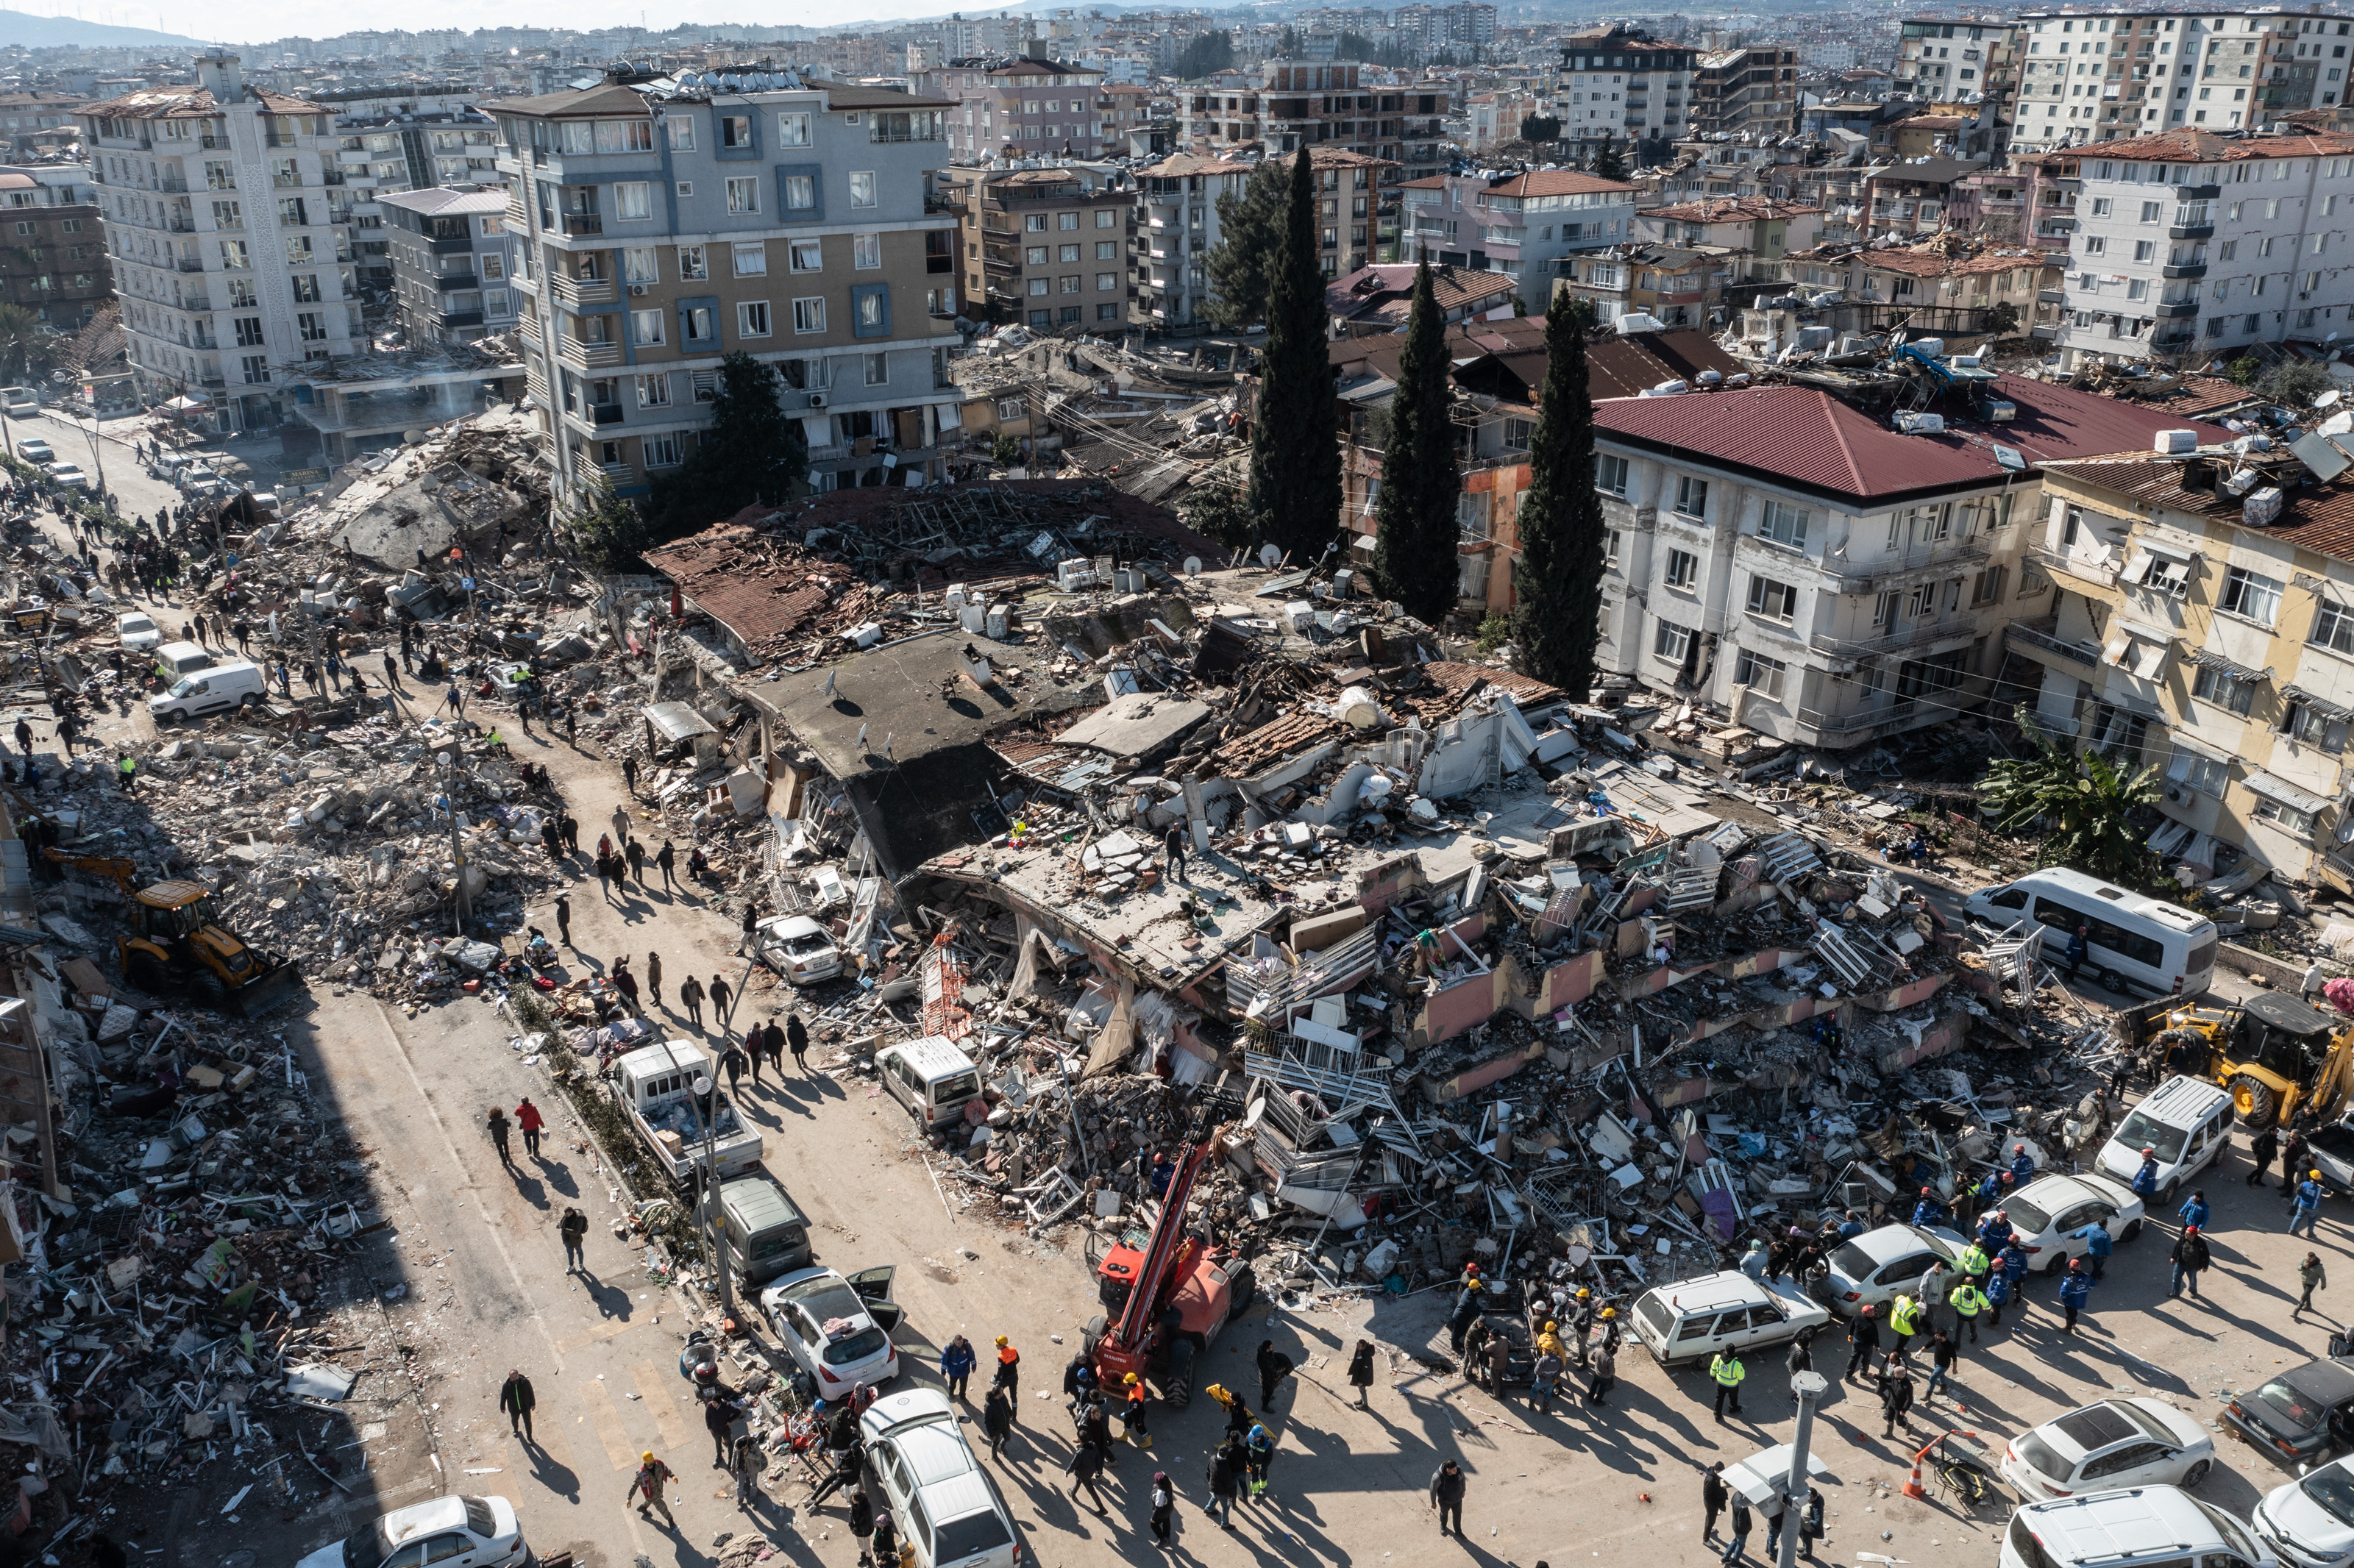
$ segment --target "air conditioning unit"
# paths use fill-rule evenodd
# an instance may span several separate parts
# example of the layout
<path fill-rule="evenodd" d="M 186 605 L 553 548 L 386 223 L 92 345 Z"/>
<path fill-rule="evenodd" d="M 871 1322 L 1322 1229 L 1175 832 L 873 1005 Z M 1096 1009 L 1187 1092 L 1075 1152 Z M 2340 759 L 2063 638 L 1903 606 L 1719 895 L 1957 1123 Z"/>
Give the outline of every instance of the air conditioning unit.
<path fill-rule="evenodd" d="M 824 408 L 827 405 L 826 394 L 821 392 L 813 392 L 809 395 L 809 407 L 815 408 Z"/>
<path fill-rule="evenodd" d="M 646 294 L 648 286 L 644 284 L 630 284 L 629 289 L 630 297 L 642 297 Z"/>
<path fill-rule="evenodd" d="M 2181 803 L 2187 800 L 2186 791 L 2180 787 L 2168 785 L 2165 790 L 2165 799 L 2173 802 Z"/>

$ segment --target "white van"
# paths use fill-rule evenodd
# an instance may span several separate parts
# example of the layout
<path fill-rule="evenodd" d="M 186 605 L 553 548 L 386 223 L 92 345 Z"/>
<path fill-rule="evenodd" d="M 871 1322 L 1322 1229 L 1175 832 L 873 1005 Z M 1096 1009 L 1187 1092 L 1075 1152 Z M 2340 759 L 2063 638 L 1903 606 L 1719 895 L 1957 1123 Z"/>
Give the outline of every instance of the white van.
<path fill-rule="evenodd" d="M 197 671 L 178 680 L 164 694 L 149 699 L 148 707 L 154 721 L 159 727 L 218 712 L 257 705 L 266 700 L 266 683 L 261 670 L 250 662 L 236 661 Z"/>
<path fill-rule="evenodd" d="M 966 1104 L 980 1097 L 981 1089 L 977 1065 L 948 1038 L 934 1035 L 892 1044 L 877 1054 L 875 1061 L 884 1087 L 904 1105 L 926 1130 L 963 1119 Z"/>
<path fill-rule="evenodd" d="M 2141 1168 L 2143 1149 L 2152 1150 L 2158 1164 L 2158 1201 L 2169 1208 L 2177 1188 L 2218 1158 L 2227 1144 L 2233 1116 L 2230 1089 L 2199 1078 L 2179 1075 L 2168 1078 L 2136 1105 L 2101 1151 L 2095 1168 L 2101 1173 L 2129 1184 Z"/>
<path fill-rule="evenodd" d="M 2160 1485 L 2105 1491 L 2030 1504 L 2019 1510 L 2005 1531 L 1999 1558 L 2000 1568 L 2278 1568 L 2278 1561 L 2240 1520 L 2176 1487 Z"/>
<path fill-rule="evenodd" d="M 2071 936 L 2082 927 L 2088 930 L 2084 966 L 2094 970 L 2104 986 L 2118 994 L 2195 997 L 2211 984 L 2219 936 L 2211 920 L 2173 905 L 2120 888 L 2082 873 L 2057 868 L 2039 870 L 2010 884 L 1983 889 L 1969 895 L 1964 906 L 1969 919 L 2003 928 L 2027 918 L 2041 927 L 2046 962 L 2062 961 Z"/>
<path fill-rule="evenodd" d="M 37 393 L 31 388 L 21 387 L 0 387 L 0 410 L 14 418 L 24 418 L 37 414 L 41 407 Z"/>
<path fill-rule="evenodd" d="M 212 654 L 196 643 L 184 641 L 165 642 L 155 650 L 155 671 L 167 685 L 197 672 L 214 667 L 217 662 Z"/>

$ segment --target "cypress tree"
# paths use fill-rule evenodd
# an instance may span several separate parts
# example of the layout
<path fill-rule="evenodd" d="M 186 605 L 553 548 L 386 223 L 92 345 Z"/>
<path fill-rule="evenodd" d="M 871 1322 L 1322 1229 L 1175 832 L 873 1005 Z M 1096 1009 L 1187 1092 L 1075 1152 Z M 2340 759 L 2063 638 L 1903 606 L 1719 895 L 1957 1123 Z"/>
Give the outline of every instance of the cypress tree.
<path fill-rule="evenodd" d="M 1561 687 L 1574 701 L 1585 702 L 1595 678 L 1595 656 L 1606 561 L 1606 527 L 1594 473 L 1593 408 L 1587 384 L 1584 308 L 1566 290 L 1555 292 L 1546 316 L 1547 368 L 1531 451 L 1531 482 L 1522 497 L 1517 515 L 1518 557 L 1514 567 L 1513 664 L 1520 673 Z"/>
<path fill-rule="evenodd" d="M 1458 471 L 1454 432 L 1449 415 L 1451 377 L 1442 318 L 1437 305 L 1427 261 L 1418 268 L 1407 334 L 1400 357 L 1397 389 L 1391 401 L 1391 431 L 1383 461 L 1383 485 L 1376 503 L 1377 538 L 1373 574 L 1383 592 L 1425 623 L 1438 625 L 1458 599 Z"/>
<path fill-rule="evenodd" d="M 1293 164 L 1288 206 L 1271 285 L 1250 471 L 1251 505 L 1257 534 L 1304 567 L 1312 564 L 1338 532 L 1342 491 L 1340 449 L 1335 428 L 1335 376 L 1327 349 L 1325 289 L 1316 243 L 1314 178 L 1307 148 L 1302 145 Z"/>

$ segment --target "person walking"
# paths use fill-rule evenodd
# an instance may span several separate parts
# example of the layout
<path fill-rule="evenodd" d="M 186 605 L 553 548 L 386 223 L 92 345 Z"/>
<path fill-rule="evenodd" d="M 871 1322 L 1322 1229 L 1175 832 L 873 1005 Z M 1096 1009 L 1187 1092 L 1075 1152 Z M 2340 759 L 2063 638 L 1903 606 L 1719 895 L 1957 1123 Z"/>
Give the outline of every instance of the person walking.
<path fill-rule="evenodd" d="M 1458 1461 L 1450 1457 L 1434 1472 L 1429 1484 L 1430 1501 L 1438 1515 L 1441 1535 L 1448 1534 L 1451 1520 L 1454 1533 L 1460 1539 L 1462 1508 L 1466 1489 L 1466 1477 Z"/>
<path fill-rule="evenodd" d="M 721 1065 L 726 1075 L 731 1095 L 736 1093 L 747 1063 L 746 1054 L 741 1047 L 731 1042 L 721 1058 Z"/>
<path fill-rule="evenodd" d="M 1182 821 L 1171 824 L 1164 835 L 1165 874 L 1172 884 L 1182 884 L 1187 881 L 1185 871 L 1185 825 Z"/>
<path fill-rule="evenodd" d="M 1244 1450 L 1248 1479 L 1247 1498 L 1255 1501 L 1265 1495 L 1268 1487 L 1268 1475 L 1275 1449 L 1274 1440 L 1262 1423 L 1253 1423 L 1244 1439 Z"/>
<path fill-rule="evenodd" d="M 515 1123 L 522 1132 L 528 1155 L 535 1159 L 539 1156 L 541 1135 L 546 1124 L 544 1118 L 538 1107 L 526 1097 L 519 1102 L 514 1114 Z"/>
<path fill-rule="evenodd" d="M 628 840 L 624 849 L 624 854 L 632 877 L 642 888 L 644 884 L 643 870 L 646 855 L 643 839 L 634 837 Z"/>
<path fill-rule="evenodd" d="M 993 1385 L 985 1395 L 982 1425 L 992 1457 L 1000 1457 L 1003 1445 L 1013 1427 L 1013 1402 L 1002 1385 Z"/>
<path fill-rule="evenodd" d="M 727 1467 L 728 1451 L 732 1441 L 731 1430 L 740 1413 L 739 1406 L 726 1398 L 713 1397 L 705 1401 L 705 1417 L 706 1428 L 715 1441 L 715 1457 L 712 1467 Z"/>
<path fill-rule="evenodd" d="M 494 1106 L 487 1118 L 486 1128 L 496 1147 L 503 1165 L 511 1170 L 514 1168 L 509 1146 L 510 1125 L 503 1108 Z"/>
<path fill-rule="evenodd" d="M 2298 1277 L 2301 1287 L 2300 1299 L 2291 1314 L 2293 1321 L 2300 1320 L 2304 1311 L 2311 1308 L 2313 1295 L 2317 1289 L 2327 1289 L 2326 1273 L 2317 1254 L 2308 1251 L 2298 1268 Z"/>
<path fill-rule="evenodd" d="M 1283 1381 L 1292 1373 L 1295 1365 L 1290 1358 L 1275 1349 L 1271 1340 L 1263 1340 L 1258 1347 L 1255 1360 L 1261 1384 L 1261 1410 L 1271 1411 L 1277 1391 Z"/>
<path fill-rule="evenodd" d="M 1740 1387 L 1747 1373 L 1736 1350 L 1729 1349 L 1713 1357 L 1709 1369 L 1711 1377 L 1715 1385 L 1714 1415 L 1717 1424 L 1723 1424 L 1723 1415 L 1728 1404 L 1734 1416 L 1741 1415 Z"/>
<path fill-rule="evenodd" d="M 1152 1478 L 1149 1497 L 1149 1525 L 1154 1542 L 1166 1550 L 1171 1545 L 1174 1514 L 1173 1503 L 1174 1499 L 1173 1487 L 1166 1472 L 1156 1472 Z"/>
<path fill-rule="evenodd" d="M 613 837 L 618 842 L 625 843 L 630 840 L 631 817 L 625 807 L 617 805 L 610 819 L 613 831 Z"/>
<path fill-rule="evenodd" d="M 864 1485 L 853 1488 L 848 1528 L 857 1545 L 859 1568 L 873 1568 L 874 1560 L 871 1550 L 871 1540 L 875 1528 L 875 1513 L 871 1498 Z"/>
<path fill-rule="evenodd" d="M 760 1496 L 759 1484 L 766 1467 L 765 1456 L 757 1438 L 748 1433 L 736 1442 L 733 1451 L 733 1467 L 737 1487 L 737 1499 L 739 1507 L 749 1513 Z"/>
<path fill-rule="evenodd" d="M 1910 1432 L 1909 1412 L 1914 1403 L 1914 1387 L 1910 1367 L 1902 1355 L 1892 1357 L 1881 1384 L 1880 1400 L 1883 1419 L 1883 1439 L 1893 1439 L 1896 1425 L 1902 1422 Z"/>
<path fill-rule="evenodd" d="M 652 1004 L 657 1008 L 661 1007 L 662 965 L 658 952 L 649 952 L 647 959 L 646 981 L 648 995 Z"/>
<path fill-rule="evenodd" d="M 2059 1288 L 2059 1300 L 2064 1314 L 2063 1332 L 2073 1337 L 2076 1332 L 2079 1315 L 2086 1307 L 2090 1290 L 2097 1281 L 2097 1277 L 2084 1269 L 2082 1259 L 2072 1259 Z"/>
<path fill-rule="evenodd" d="M 1090 1438 L 1084 1438 L 1077 1443 L 1064 1467 L 1072 1478 L 1071 1494 L 1076 1498 L 1079 1488 L 1085 1487 L 1096 1510 L 1100 1515 L 1108 1515 L 1099 1486 L 1100 1478 L 1105 1465 L 1106 1452 L 1099 1443 Z"/>
<path fill-rule="evenodd" d="M 2250 1143 L 2252 1167 L 2246 1180 L 2247 1186 L 2262 1189 L 2267 1186 L 2265 1178 L 2268 1168 L 2279 1151 L 2280 1142 L 2277 1128 L 2267 1124 Z"/>
<path fill-rule="evenodd" d="M 1231 1509 L 1239 1488 L 1242 1462 L 1238 1447 L 1230 1437 L 1213 1447 L 1208 1460 L 1205 1478 L 1209 1499 L 1204 1510 L 1217 1519 L 1222 1529 L 1231 1530 Z"/>
<path fill-rule="evenodd" d="M 679 1000 L 689 1018 L 691 1025 L 699 1032 L 703 1028 L 702 1005 L 705 993 L 701 981 L 691 972 L 679 988 Z"/>
<path fill-rule="evenodd" d="M 1730 1489 L 1723 1478 L 1723 1462 L 1716 1461 L 1711 1463 L 1703 1473 L 1702 1499 L 1704 1510 L 1703 1542 L 1712 1540 L 1716 1536 L 1717 1520 L 1730 1501 Z"/>
<path fill-rule="evenodd" d="M 1955 1340 L 1943 1326 L 1933 1330 L 1928 1345 L 1932 1364 L 1930 1378 L 1921 1396 L 1925 1401 L 1935 1397 L 1937 1392 L 1948 1380 L 1958 1357 L 1958 1347 Z"/>
<path fill-rule="evenodd" d="M 2073 1234 L 2073 1237 L 2086 1242 L 2085 1261 L 2089 1262 L 2092 1277 L 2098 1281 L 2104 1275 L 2106 1262 L 2114 1251 L 2114 1242 L 2104 1224 L 2096 1220 Z"/>
<path fill-rule="evenodd" d="M 1596 1407 L 1606 1406 L 1606 1397 L 1616 1382 L 1616 1351 L 1617 1340 L 1615 1324 L 1606 1326 L 1605 1336 L 1594 1350 L 1589 1359 L 1587 1403 Z M 1615 1308 L 1606 1308 L 1604 1314 L 1606 1320 L 1615 1315 Z"/>
<path fill-rule="evenodd" d="M 797 1012 L 788 1015 L 785 1030 L 785 1043 L 794 1058 L 796 1075 L 806 1075 L 805 1057 L 809 1044 L 808 1031 L 801 1015 Z"/>
<path fill-rule="evenodd" d="M 713 1013 L 714 1022 L 722 1028 L 726 1027 L 730 1010 L 731 989 L 723 976 L 714 974 L 708 990 Z"/>
<path fill-rule="evenodd" d="M 584 1213 L 576 1206 L 567 1206 L 558 1227 L 567 1257 L 567 1273 L 577 1269 L 585 1272 L 585 1237 L 588 1228 L 588 1221 Z"/>
<path fill-rule="evenodd" d="M 1353 1349 L 1348 1370 L 1348 1381 L 1356 1390 L 1356 1408 L 1369 1410 L 1369 1390 L 1374 1380 L 1374 1347 L 1370 1340 L 1360 1339 Z"/>
<path fill-rule="evenodd" d="M 2295 1191 L 2296 1204 L 2293 1210 L 2288 1231 L 2291 1235 L 2296 1234 L 2301 1226 L 2309 1237 L 2316 1239 L 2315 1233 L 2318 1206 L 2323 1195 L 2318 1170 L 2308 1170 L 2306 1178 L 2298 1183 Z"/>
<path fill-rule="evenodd" d="M 1890 1349 L 1891 1358 L 1903 1355 L 1913 1339 L 1922 1332 L 1922 1313 L 1919 1304 L 1907 1295 L 1899 1294 L 1891 1304 L 1888 1325 L 1893 1340 Z"/>
<path fill-rule="evenodd" d="M 560 938 L 568 949 L 574 947 L 569 932 L 569 922 L 571 911 L 567 894 L 558 893 L 554 901 L 554 910 L 559 928 Z"/>
<path fill-rule="evenodd" d="M 1989 1329 L 2000 1328 L 2003 1308 L 2012 1299 L 2013 1287 L 2010 1275 L 2007 1269 L 1999 1266 L 1990 1272 L 1983 1295 L 1988 1307 L 1987 1322 Z"/>
<path fill-rule="evenodd" d="M 967 1336 L 959 1333 L 944 1350 L 940 1361 L 940 1372 L 951 1397 L 960 1400 L 966 1399 L 969 1382 L 977 1363 L 977 1355 Z"/>
<path fill-rule="evenodd" d="M 2198 1224 L 2187 1224 L 2169 1252 L 2172 1268 L 2168 1296 L 2170 1300 L 2179 1298 L 2187 1283 L 2191 1298 L 2200 1298 L 2198 1276 L 2209 1266 L 2211 1260 L 2209 1246 Z"/>
<path fill-rule="evenodd" d="M 667 1523 L 675 1531 L 676 1521 L 664 1498 L 666 1482 L 675 1478 L 673 1472 L 650 1450 L 642 1454 L 641 1466 L 633 1477 L 628 1495 L 638 1497 L 637 1510 L 642 1518 L 648 1517 L 649 1507 L 661 1509 Z"/>
<path fill-rule="evenodd" d="M 673 890 L 676 885 L 673 874 L 675 863 L 675 851 L 672 840 L 665 838 L 654 858 L 657 866 L 662 875 L 665 890 Z"/>
<path fill-rule="evenodd" d="M 1566 1369 L 1566 1361 L 1559 1352 L 1548 1344 L 1539 1350 L 1532 1368 L 1531 1400 L 1540 1414 L 1549 1414 L 1550 1400 L 1554 1396 L 1558 1381 Z"/>
<path fill-rule="evenodd" d="M 637 782 L 638 769 L 634 758 L 625 756 L 621 762 L 621 769 L 627 792 L 634 799 L 637 794 Z"/>
<path fill-rule="evenodd" d="M 567 853 L 578 853 L 579 825 L 577 818 L 567 809 L 559 818 L 559 826 Z"/>
<path fill-rule="evenodd" d="M 1730 1521 L 1730 1534 L 1727 1543 L 1721 1555 L 1721 1562 L 1728 1565 L 1741 1561 L 1744 1557 L 1746 1542 L 1753 1527 L 1753 1517 L 1745 1497 L 1736 1497 L 1733 1502 Z"/>
<path fill-rule="evenodd" d="M 611 985 L 621 997 L 632 1015 L 642 1016 L 642 1011 L 639 1003 L 640 987 L 637 979 L 630 969 L 627 956 L 616 958 L 610 977 Z"/>
<path fill-rule="evenodd" d="M 535 1399 L 531 1383 L 520 1370 L 511 1370 L 501 1390 L 498 1409 L 510 1416 L 511 1435 L 520 1435 L 528 1446 L 535 1441 L 531 1425 Z"/>
<path fill-rule="evenodd" d="M 1873 1307 L 1867 1303 L 1850 1323 L 1850 1357 L 1841 1379 L 1843 1383 L 1854 1379 L 1860 1368 L 1868 1371 L 1874 1364 L 1880 1346 L 1879 1322 Z"/>
<path fill-rule="evenodd" d="M 760 1044 L 772 1070 L 780 1080 L 783 1076 L 782 1061 L 786 1042 L 785 1032 L 772 1016 L 760 1031 Z"/>
<path fill-rule="evenodd" d="M 1005 1388 L 1010 1397 L 1018 1398 L 1019 1368 L 1020 1359 L 1018 1351 L 1011 1345 L 1007 1336 L 1000 1335 L 994 1338 L 997 1360 L 991 1385 Z"/>

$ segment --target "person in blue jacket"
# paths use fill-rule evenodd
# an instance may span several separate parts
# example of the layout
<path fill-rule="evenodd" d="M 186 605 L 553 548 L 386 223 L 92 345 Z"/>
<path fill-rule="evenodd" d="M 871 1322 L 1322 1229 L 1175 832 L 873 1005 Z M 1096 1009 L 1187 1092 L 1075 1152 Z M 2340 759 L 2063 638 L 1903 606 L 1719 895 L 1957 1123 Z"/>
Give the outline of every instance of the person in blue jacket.
<path fill-rule="evenodd" d="M 1998 1254 L 2011 1241 L 2014 1231 L 2005 1210 L 1998 1208 L 1989 1211 L 1980 1221 L 1978 1234 L 1978 1243 L 1989 1255 Z"/>
<path fill-rule="evenodd" d="M 2113 1251 L 2114 1242 L 2104 1224 L 2096 1220 L 2073 1234 L 2073 1239 L 2081 1239 L 2086 1243 L 2086 1257 L 2091 1261 L 2090 1277 L 2096 1281 L 2105 1274 L 2105 1262 Z M 2074 1268 L 2084 1260 L 2072 1260 L 2071 1267 Z"/>
<path fill-rule="evenodd" d="M 2295 1190 L 2295 1204 L 2288 1231 L 2293 1236 L 2302 1225 L 2309 1236 L 2313 1235 L 2319 1203 L 2324 1194 L 2317 1170 L 2309 1170 L 2306 1178 L 2297 1184 Z"/>
<path fill-rule="evenodd" d="M 2085 1308 L 2090 1290 L 2097 1281 L 2095 1277 L 2082 1268 L 2082 1260 L 2072 1260 L 2060 1287 L 2059 1298 L 2065 1316 L 2064 1332 L 2074 1336 L 2079 1313 Z"/>
<path fill-rule="evenodd" d="M 1925 1228 L 1946 1224 L 1947 1212 L 1944 1204 L 1937 1198 L 1931 1188 L 1925 1186 L 1920 1191 L 1920 1197 L 1913 1214 L 1911 1223 L 1916 1227 Z"/>
<path fill-rule="evenodd" d="M 2131 1181 L 2132 1190 L 2146 1200 L 2156 1196 L 2158 1184 L 2158 1167 L 2154 1148 L 2145 1148 L 2142 1151 L 2142 1163 Z"/>
<path fill-rule="evenodd" d="M 953 1397 L 964 1397 L 967 1384 L 976 1366 L 976 1354 L 967 1337 L 959 1334 L 943 1351 L 940 1360 L 940 1372 Z"/>
<path fill-rule="evenodd" d="M 1998 1266 L 1990 1271 L 1983 1288 L 1986 1298 L 1992 1307 L 1987 1321 L 1989 1328 L 1999 1328 L 2004 1307 L 2013 1298 L 2014 1290 L 2011 1277 L 2004 1268 Z"/>
<path fill-rule="evenodd" d="M 1861 1215 L 1855 1210 L 1850 1209 L 1838 1227 L 1840 1238 L 1843 1241 L 1850 1240 L 1865 1232 L 1866 1226 Z"/>
<path fill-rule="evenodd" d="M 2024 1144 L 2015 1144 L 2013 1160 L 2010 1168 L 2010 1174 L 2013 1181 L 2022 1186 L 2034 1180 L 2035 1165 Z"/>
<path fill-rule="evenodd" d="M 2209 1224 L 2210 1210 L 2202 1190 L 2195 1190 L 2190 1196 L 2180 1207 L 2178 1213 L 2185 1228 L 2198 1228 L 2204 1234 Z"/>
<path fill-rule="evenodd" d="M 2028 1255 L 2015 1236 L 2003 1246 L 1997 1257 L 1997 1261 L 2001 1270 L 2008 1277 L 2015 1294 L 2020 1292 L 2029 1266 Z"/>

